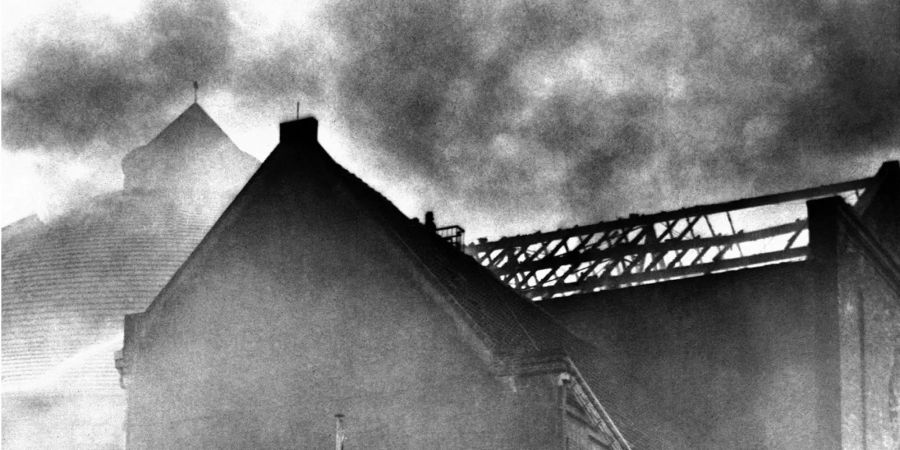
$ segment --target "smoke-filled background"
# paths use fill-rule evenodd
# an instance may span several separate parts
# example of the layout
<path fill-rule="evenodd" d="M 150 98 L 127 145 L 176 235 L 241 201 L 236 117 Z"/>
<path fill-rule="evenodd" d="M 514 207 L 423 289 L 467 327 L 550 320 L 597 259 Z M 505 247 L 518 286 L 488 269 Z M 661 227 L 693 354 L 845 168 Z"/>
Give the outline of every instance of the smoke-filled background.
<path fill-rule="evenodd" d="M 200 81 L 200 102 L 243 150 L 263 159 L 277 141 L 277 122 L 293 117 L 295 105 L 319 118 L 324 145 L 340 161 L 413 216 L 435 208 L 439 224 L 459 223 L 467 228 L 469 238 L 530 232 L 663 209 L 870 176 L 884 159 L 900 158 L 900 5 L 897 1 L 681 1 L 643 0 L 612 2 L 563 1 L 291 2 L 247 0 L 199 2 L 3 1 L 2 136 L 3 224 L 33 212 L 50 217 L 92 195 L 121 187 L 120 158 L 129 150 L 148 141 L 193 100 L 191 80 Z"/>

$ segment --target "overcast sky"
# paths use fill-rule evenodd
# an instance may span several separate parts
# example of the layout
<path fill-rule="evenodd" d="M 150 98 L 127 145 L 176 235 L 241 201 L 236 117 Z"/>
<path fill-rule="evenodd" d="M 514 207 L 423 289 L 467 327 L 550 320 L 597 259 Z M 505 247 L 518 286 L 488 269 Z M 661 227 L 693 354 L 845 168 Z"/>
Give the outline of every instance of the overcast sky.
<path fill-rule="evenodd" d="M 644 0 L 591 2 L 573 1 L 290 2 L 249 0 L 199 2 L 2 0 L 2 218 L 4 225 L 33 211 L 50 216 L 81 198 L 121 187 L 120 159 L 127 151 L 148 141 L 192 102 L 192 79 L 201 83 L 200 103 L 242 149 L 262 160 L 277 142 L 277 122 L 293 117 L 296 102 L 320 119 L 320 138 L 333 156 L 412 216 L 434 208 L 439 224 L 461 223 L 469 239 L 583 224 L 638 212 L 650 212 L 873 175 L 883 160 L 900 158 L 900 5 L 896 0 L 851 1 Z"/>

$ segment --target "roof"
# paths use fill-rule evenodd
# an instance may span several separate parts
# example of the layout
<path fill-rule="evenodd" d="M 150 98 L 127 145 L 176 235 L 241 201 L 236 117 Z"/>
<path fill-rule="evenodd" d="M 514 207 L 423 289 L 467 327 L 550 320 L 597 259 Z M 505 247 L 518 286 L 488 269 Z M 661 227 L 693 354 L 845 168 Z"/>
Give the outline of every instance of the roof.
<path fill-rule="evenodd" d="M 155 313 L 168 301 L 179 297 L 167 295 L 193 263 L 202 264 L 203 257 L 213 257 L 210 252 L 234 223 L 239 223 L 243 214 L 253 214 L 253 204 L 284 183 L 295 183 L 298 188 L 316 188 L 331 189 L 338 186 L 349 194 L 351 204 L 384 230 L 418 270 L 419 275 L 431 281 L 452 304 L 452 308 L 462 315 L 491 354 L 498 359 L 510 355 L 528 355 L 562 352 L 569 358 L 633 448 L 690 448 L 690 438 L 680 433 L 679 419 L 660 411 L 635 380 L 616 368 L 615 355 L 575 337 L 540 308 L 498 281 L 489 271 L 421 225 L 405 216 L 387 199 L 334 161 L 316 141 L 317 122 L 310 118 L 282 124 L 281 141 L 182 267 L 148 308 L 146 318 L 151 327 Z"/>
<path fill-rule="evenodd" d="M 145 146 L 134 149 L 124 159 L 126 190 L 98 196 L 45 223 L 33 215 L 3 228 L 2 277 L 2 380 L 4 393 L 86 392 L 122 395 L 111 354 L 121 341 L 121 316 L 142 310 L 190 254 L 240 186 L 258 165 L 256 160 L 238 149 L 199 105 L 193 104 Z M 174 182 L 174 187 L 187 188 L 196 183 L 202 188 L 188 192 L 154 189 L 159 182 Z"/>
<path fill-rule="evenodd" d="M 35 213 L 7 225 L 2 228 L 2 240 L 4 244 L 10 239 L 21 234 L 31 233 L 35 232 L 44 226 L 43 222 L 39 218 Z"/>
<path fill-rule="evenodd" d="M 256 159 L 239 150 L 226 134 L 198 103 L 193 103 L 146 145 L 135 148 L 123 158 L 122 167 L 125 174 L 125 188 L 173 190 L 208 190 L 219 191 L 237 189 L 246 181 L 246 174 L 252 172 L 258 164 Z"/>
<path fill-rule="evenodd" d="M 72 211 L 48 224 L 4 239 L 2 258 L 2 366 L 3 392 L 37 393 L 47 391 L 121 393 L 111 355 L 121 341 L 121 315 L 142 310 L 187 257 L 217 216 L 181 209 L 176 200 L 146 192 L 125 191 L 113 193 L 92 199 L 85 207 Z"/>
<path fill-rule="evenodd" d="M 808 255 L 809 234 L 806 201 L 839 195 L 861 213 L 883 182 L 890 164 L 885 164 L 878 176 L 794 191 L 697 206 L 647 215 L 632 215 L 627 218 L 558 230 L 502 238 L 490 242 L 484 240 L 466 247 L 466 251 L 517 291 L 532 299 L 542 300 L 626 287 L 805 259 Z"/>

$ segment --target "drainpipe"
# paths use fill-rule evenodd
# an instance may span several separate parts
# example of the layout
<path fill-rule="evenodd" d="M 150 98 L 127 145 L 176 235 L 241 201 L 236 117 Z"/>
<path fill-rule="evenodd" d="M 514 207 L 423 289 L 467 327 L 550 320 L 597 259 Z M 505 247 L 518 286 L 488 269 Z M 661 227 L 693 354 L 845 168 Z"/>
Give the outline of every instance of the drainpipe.
<path fill-rule="evenodd" d="M 867 375 L 866 367 L 867 363 L 866 356 L 866 348 L 865 343 L 866 339 L 865 308 L 865 298 L 861 290 L 857 292 L 859 302 L 858 315 L 858 319 L 860 371 L 860 390 L 862 441 L 862 450 L 868 450 L 867 439 L 868 424 L 867 397 Z"/>
<path fill-rule="evenodd" d="M 560 419 L 559 423 L 560 429 L 560 434 L 562 439 L 563 449 L 568 450 L 569 448 L 569 439 L 566 433 L 567 405 L 568 384 L 571 382 L 571 375 L 567 372 L 563 372 L 558 375 L 557 384 L 559 387 L 559 396 L 558 394 L 559 401 Z"/>

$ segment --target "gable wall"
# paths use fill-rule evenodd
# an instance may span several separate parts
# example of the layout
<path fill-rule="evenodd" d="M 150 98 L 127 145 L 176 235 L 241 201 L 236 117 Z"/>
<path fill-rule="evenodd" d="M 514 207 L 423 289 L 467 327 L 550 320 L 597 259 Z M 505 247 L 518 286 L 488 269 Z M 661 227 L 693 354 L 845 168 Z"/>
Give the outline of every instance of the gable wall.
<path fill-rule="evenodd" d="M 287 165 L 281 173 L 270 166 L 269 182 L 249 187 L 253 201 L 240 206 L 242 213 L 229 215 L 139 322 L 125 353 L 130 360 L 128 386 L 128 436 L 130 448 L 322 448 L 333 445 L 334 413 L 344 413 L 348 438 L 344 448 L 553 448 L 562 443 L 556 392 L 551 375 L 503 381 L 491 374 L 463 327 L 413 281 L 405 257 L 372 220 L 361 216 L 340 188 Z"/>

